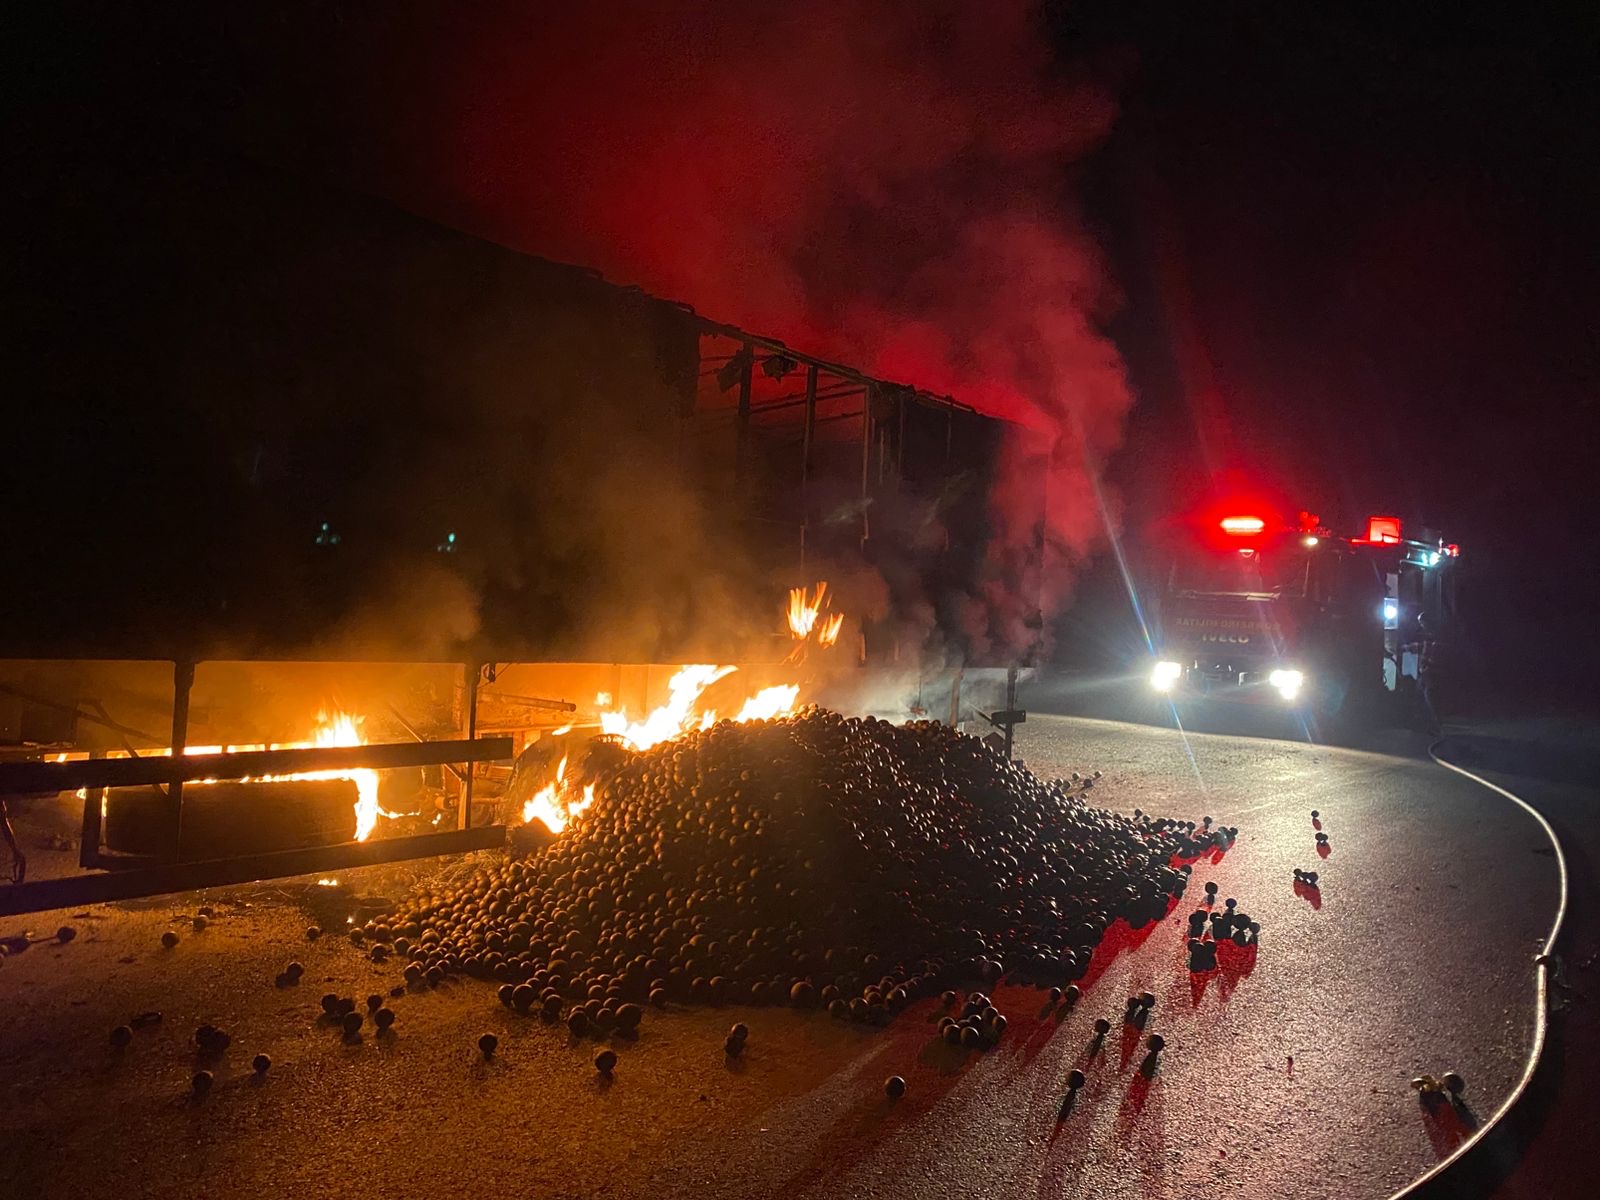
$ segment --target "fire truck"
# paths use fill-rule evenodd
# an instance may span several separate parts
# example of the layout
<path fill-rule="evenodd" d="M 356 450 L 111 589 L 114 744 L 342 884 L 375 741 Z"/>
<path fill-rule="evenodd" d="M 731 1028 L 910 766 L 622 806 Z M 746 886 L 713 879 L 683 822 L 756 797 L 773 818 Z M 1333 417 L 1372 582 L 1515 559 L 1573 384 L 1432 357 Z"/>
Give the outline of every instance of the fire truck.
<path fill-rule="evenodd" d="M 1386 701 L 1405 716 L 1427 712 L 1438 676 L 1439 653 L 1455 626 L 1455 578 L 1460 549 L 1431 530 L 1410 527 L 1393 515 L 1371 515 L 1359 535 L 1337 534 L 1309 512 L 1290 522 L 1259 507 L 1216 507 L 1184 523 L 1168 548 L 1162 584 L 1152 605 L 1150 687 L 1174 699 L 1238 700 L 1347 716 L 1380 711 Z"/>

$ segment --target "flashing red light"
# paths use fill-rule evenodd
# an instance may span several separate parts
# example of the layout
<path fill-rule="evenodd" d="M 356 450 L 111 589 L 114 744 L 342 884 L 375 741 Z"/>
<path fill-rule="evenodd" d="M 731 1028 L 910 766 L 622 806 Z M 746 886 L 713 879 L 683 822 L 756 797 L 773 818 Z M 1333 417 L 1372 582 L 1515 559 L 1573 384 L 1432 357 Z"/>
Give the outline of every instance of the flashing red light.
<path fill-rule="evenodd" d="M 1369 516 L 1366 541 L 1375 544 L 1398 544 L 1401 540 L 1401 521 L 1397 516 Z"/>
<path fill-rule="evenodd" d="M 1265 522 L 1263 518 L 1256 516 L 1230 516 L 1222 518 L 1220 525 L 1221 529 L 1226 533 L 1238 536 L 1258 534 L 1265 530 Z"/>
<path fill-rule="evenodd" d="M 1445 554 L 1449 557 L 1459 557 L 1460 551 L 1459 545 L 1451 543 L 1445 547 Z"/>

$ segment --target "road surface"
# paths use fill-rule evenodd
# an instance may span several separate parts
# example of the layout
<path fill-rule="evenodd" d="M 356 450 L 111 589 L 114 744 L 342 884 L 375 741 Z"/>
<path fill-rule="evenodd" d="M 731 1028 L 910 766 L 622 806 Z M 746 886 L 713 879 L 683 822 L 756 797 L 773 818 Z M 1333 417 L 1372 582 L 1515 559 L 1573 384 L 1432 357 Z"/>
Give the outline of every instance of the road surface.
<path fill-rule="evenodd" d="M 1240 826 L 1240 841 L 1219 863 L 1198 865 L 1190 902 L 1209 878 L 1263 924 L 1260 952 L 1207 979 L 1185 969 L 1183 920 L 1192 903 L 1121 946 L 1072 1014 L 1044 1013 L 1042 992 L 1003 985 L 994 994 L 1011 1027 L 996 1050 L 969 1055 L 934 1040 L 935 1001 L 920 1002 L 883 1031 L 840 1025 L 821 1013 L 736 1009 L 651 1013 L 607 1085 L 589 1066 L 597 1045 L 500 1008 L 489 985 L 468 980 L 398 998 L 395 1035 L 346 1044 L 315 1017 L 324 990 L 361 997 L 399 981 L 337 937 L 305 942 L 307 895 L 328 924 L 348 893 L 297 882 L 28 918 L 36 932 L 71 922 L 80 934 L 69 945 L 37 945 L 0 965 L 0 1197 L 199 1197 L 279 1191 L 297 1196 L 920 1197 L 1386 1197 L 1426 1170 L 1499 1105 L 1521 1072 L 1534 1021 L 1532 957 L 1551 919 L 1558 884 L 1547 841 L 1520 809 L 1422 759 L 1064 718 L 1031 717 L 1018 751 L 1041 774 L 1101 768 L 1100 803 Z M 207 1021 L 234 1036 L 203 1102 L 189 1097 L 192 1032 Z M 1406 1086 L 1411 1075 L 1452 1069 L 1467 1078 L 1466 1108 L 1430 1118 Z M 1147 988 L 1159 997 L 1149 1028 L 1168 1042 L 1154 1075 L 1142 1074 L 1138 1033 L 1120 1027 L 1124 997 Z M 107 1030 L 145 1009 L 164 1014 L 120 1053 L 107 1044 Z M 725 1060 L 722 1033 L 736 1019 L 752 1028 L 744 1058 Z M 1066 1073 L 1076 1065 L 1089 1079 L 1070 1111 L 1060 1111 Z M 360 891 L 395 887 L 395 871 L 342 878 Z M 275 988 L 273 978 L 292 957 L 308 968 L 298 988 Z M 1294 889 L 1294 866 L 1320 871 L 1320 896 Z M 204 902 L 218 913 L 201 933 L 180 924 Z M 890 1073 L 907 1078 L 907 1096 L 891 1103 L 880 1088 Z M 481 1032 L 497 1032 L 501 1050 L 486 1063 L 474 1046 Z M 1318 857 L 1310 810 L 1320 810 L 1331 850 Z M 1089 1045 L 1095 1016 L 1114 1022 L 1103 1049 Z M 259 1051 L 275 1064 L 258 1080 L 248 1064 Z M 169 951 L 158 940 L 171 927 L 183 938 Z"/>

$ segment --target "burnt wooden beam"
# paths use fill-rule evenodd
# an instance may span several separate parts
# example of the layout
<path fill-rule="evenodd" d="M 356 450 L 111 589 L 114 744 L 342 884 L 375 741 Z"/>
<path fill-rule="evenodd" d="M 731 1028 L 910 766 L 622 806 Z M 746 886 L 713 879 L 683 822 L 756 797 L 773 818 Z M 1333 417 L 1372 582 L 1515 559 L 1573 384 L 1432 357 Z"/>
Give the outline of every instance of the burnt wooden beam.
<path fill-rule="evenodd" d="M 231 753 L 46 762 L 34 761 L 0 764 L 0 795 L 59 792 L 88 788 L 173 784 L 200 779 L 228 780 L 324 771 L 401 768 L 512 758 L 513 744 L 509 736 L 460 740 L 374 744 L 361 746 L 288 748 Z"/>

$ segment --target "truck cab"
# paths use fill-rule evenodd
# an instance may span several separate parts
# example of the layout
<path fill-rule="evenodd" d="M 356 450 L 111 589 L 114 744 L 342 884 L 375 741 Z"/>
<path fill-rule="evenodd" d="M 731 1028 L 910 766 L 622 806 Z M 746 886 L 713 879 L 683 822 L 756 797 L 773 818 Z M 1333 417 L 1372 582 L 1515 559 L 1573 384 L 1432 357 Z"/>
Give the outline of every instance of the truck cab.
<path fill-rule="evenodd" d="M 1383 697 L 1426 698 L 1440 643 L 1453 621 L 1453 567 L 1458 551 L 1425 531 L 1416 538 L 1404 536 L 1398 517 L 1372 517 L 1360 536 L 1339 536 L 1308 513 L 1292 523 L 1255 511 L 1230 512 L 1189 525 L 1170 550 L 1153 607 L 1151 687 L 1174 697 L 1248 701 L 1337 713 Z"/>

